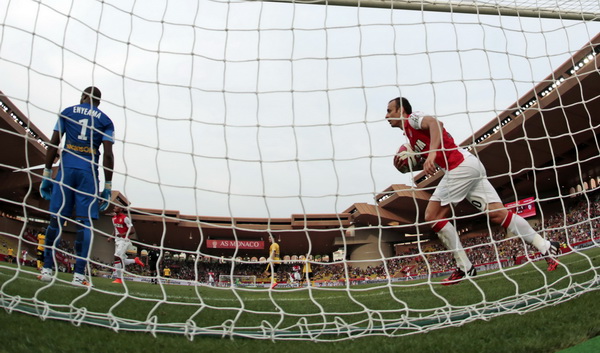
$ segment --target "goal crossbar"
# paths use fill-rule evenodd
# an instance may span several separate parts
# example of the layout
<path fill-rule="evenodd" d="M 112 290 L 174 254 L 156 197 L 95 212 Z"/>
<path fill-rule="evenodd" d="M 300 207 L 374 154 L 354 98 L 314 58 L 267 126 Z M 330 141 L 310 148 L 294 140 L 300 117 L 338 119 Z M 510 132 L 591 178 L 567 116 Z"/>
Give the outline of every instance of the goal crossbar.
<path fill-rule="evenodd" d="M 376 8 L 407 10 L 439 12 L 473 14 L 502 16 L 525 17 L 587 21 L 600 21 L 600 8 L 594 9 L 597 12 L 582 12 L 532 7 L 529 8 L 525 7 L 518 8 L 504 5 L 493 5 L 484 3 L 470 2 L 466 3 L 444 2 L 409 1 L 387 0 L 263 0 L 269 2 L 323 5 Z"/>

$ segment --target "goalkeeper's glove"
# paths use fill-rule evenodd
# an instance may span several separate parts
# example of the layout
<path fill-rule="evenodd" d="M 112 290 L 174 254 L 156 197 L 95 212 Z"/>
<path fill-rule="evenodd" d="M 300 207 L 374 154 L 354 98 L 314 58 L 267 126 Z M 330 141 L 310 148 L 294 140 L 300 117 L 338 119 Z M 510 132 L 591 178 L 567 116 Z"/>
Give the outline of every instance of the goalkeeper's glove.
<path fill-rule="evenodd" d="M 100 211 L 103 212 L 108 208 L 111 197 L 112 183 L 111 181 L 106 181 L 104 189 L 101 193 L 100 198 L 101 196 L 100 205 Z"/>
<path fill-rule="evenodd" d="M 45 168 L 43 172 L 43 178 L 40 187 L 40 193 L 42 197 L 46 200 L 50 200 L 51 198 L 53 185 L 52 184 L 52 171 L 51 169 Z"/>

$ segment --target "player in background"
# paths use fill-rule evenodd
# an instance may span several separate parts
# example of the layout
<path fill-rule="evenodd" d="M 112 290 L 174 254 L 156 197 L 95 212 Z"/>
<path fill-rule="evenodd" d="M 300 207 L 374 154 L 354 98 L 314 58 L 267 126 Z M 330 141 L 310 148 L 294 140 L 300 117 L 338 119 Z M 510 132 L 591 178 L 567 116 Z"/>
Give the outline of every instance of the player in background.
<path fill-rule="evenodd" d="M 37 234 L 38 245 L 36 249 L 37 251 L 36 256 L 37 254 L 37 269 L 40 270 L 43 268 L 44 258 L 45 233 L 45 229 L 43 229 Z"/>
<path fill-rule="evenodd" d="M 411 274 L 412 269 L 416 266 L 414 265 L 408 265 L 406 266 L 405 266 L 401 269 L 401 273 L 403 273 L 405 277 L 405 280 L 412 280 L 413 278 Z"/>
<path fill-rule="evenodd" d="M 23 249 L 21 253 L 22 255 L 22 259 L 21 261 L 22 265 L 25 265 L 27 260 L 28 252 L 28 251 L 24 249 L 24 251 Z"/>
<path fill-rule="evenodd" d="M 11 247 L 9 247 L 7 251 L 7 259 L 9 263 L 13 263 L 14 259 L 14 249 Z"/>
<path fill-rule="evenodd" d="M 271 279 L 271 283 L 270 288 L 273 289 L 277 286 L 277 271 L 281 262 L 280 253 L 280 246 L 272 235 L 269 235 L 269 240 L 271 244 L 269 248 L 269 256 L 267 260 L 268 264 L 264 274 L 270 275 Z"/>
<path fill-rule="evenodd" d="M 413 112 L 409 100 L 398 97 L 388 102 L 386 118 L 391 126 L 403 130 L 413 150 L 426 158 L 422 169 L 429 175 L 433 175 L 439 166 L 445 173 L 429 200 L 425 213 L 425 221 L 431 224 L 432 228 L 446 248 L 452 252 L 458 267 L 450 277 L 444 280 L 445 285 L 458 283 L 466 276 L 476 276 L 476 270 L 466 255 L 455 227 L 448 220 L 452 206 L 466 199 L 481 212 L 487 213 L 491 222 L 500 225 L 509 231 L 521 237 L 527 244 L 531 244 L 545 257 L 548 264 L 547 271 L 553 271 L 558 267 L 558 263 L 553 257 L 559 254 L 560 243 L 546 240 L 536 233 L 527 221 L 518 215 L 507 211 L 496 191 L 487 179 L 486 170 L 477 157 L 456 145 L 453 138 L 445 129 L 443 123 L 434 117 L 420 112 Z M 394 158 L 394 162 L 397 168 L 398 158 Z"/>
<path fill-rule="evenodd" d="M 98 109 L 101 97 L 101 91 L 95 87 L 87 87 L 82 93 L 79 104 L 65 109 L 60 114 L 48 146 L 40 191 L 43 198 L 50 201 L 50 223 L 46 230 L 44 264 L 39 279 L 45 281 L 52 280 L 55 263 L 54 251 L 57 247 L 64 221 L 75 213 L 75 223 L 77 230 L 75 244 L 76 260 L 72 285 L 92 286 L 85 276 L 85 272 L 92 234 L 92 221 L 98 218 L 99 212 L 107 209 L 111 195 L 114 160 L 113 152 L 114 134 L 114 125 L 108 116 Z M 61 153 L 61 162 L 57 176 L 52 180 L 52 165 L 58 156 L 58 146 L 65 135 L 65 143 Z M 103 167 L 105 184 L 100 196 L 100 206 L 98 197 L 99 191 L 99 170 L 100 146 L 102 146 L 104 155 L 102 163 Z"/>
<path fill-rule="evenodd" d="M 311 286 L 311 282 L 310 279 L 312 276 L 312 270 L 310 261 L 312 260 L 312 255 L 309 255 L 306 260 L 306 261 L 303 266 L 302 270 L 302 274 L 304 278 L 305 283 L 307 287 Z"/>
<path fill-rule="evenodd" d="M 112 283 L 117 283 L 121 285 L 123 276 L 123 269 L 128 265 L 135 263 L 143 267 L 144 263 L 137 256 L 133 259 L 129 259 L 126 253 L 131 244 L 130 238 L 136 233 L 131 220 L 123 211 L 123 209 L 120 205 L 115 205 L 114 210 L 114 215 L 112 218 L 114 228 L 115 250 L 114 270 L 113 275 L 115 279 Z M 112 241 L 111 236 L 106 241 Z"/>
<path fill-rule="evenodd" d="M 163 276 L 165 277 L 165 281 L 168 285 L 170 283 L 171 271 L 172 270 L 168 267 L 165 267 L 163 270 Z"/>
<path fill-rule="evenodd" d="M 157 245 L 155 244 L 154 243 L 152 247 L 148 249 L 147 254 L 147 265 L 150 271 L 151 281 L 151 283 L 156 284 L 158 284 L 158 281 L 157 277 L 158 273 L 158 266 L 157 268 L 159 257 L 160 257 L 160 253 L 157 248 Z"/>
<path fill-rule="evenodd" d="M 214 273 L 212 272 L 208 272 L 208 285 L 213 286 L 215 286 L 215 282 Z"/>
<path fill-rule="evenodd" d="M 292 268 L 292 273 L 290 274 L 290 278 L 292 285 L 300 284 L 301 280 L 302 280 L 300 272 L 301 268 L 299 265 L 294 265 Z"/>

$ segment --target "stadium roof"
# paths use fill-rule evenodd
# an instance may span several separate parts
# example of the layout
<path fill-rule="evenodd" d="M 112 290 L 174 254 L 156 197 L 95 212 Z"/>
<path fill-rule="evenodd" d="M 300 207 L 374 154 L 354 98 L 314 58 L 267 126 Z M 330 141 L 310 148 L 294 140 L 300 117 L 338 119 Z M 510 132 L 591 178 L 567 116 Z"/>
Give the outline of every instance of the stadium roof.
<path fill-rule="evenodd" d="M 542 82 L 461 144 L 479 156 L 486 167 L 490 180 L 505 202 L 532 196 L 540 202 L 552 198 L 568 196 L 570 188 L 600 174 L 600 142 L 598 138 L 600 127 L 600 54 L 600 34 Z M 421 173 L 415 176 L 415 187 L 393 184 L 377 196 L 375 205 L 360 203 L 352 205 L 341 214 L 292 215 L 288 218 L 238 218 L 182 215 L 176 210 L 131 209 L 132 217 L 141 241 L 150 244 L 155 243 L 176 249 L 197 250 L 201 240 L 213 239 L 266 240 L 269 234 L 281 239 L 283 249 L 296 249 L 297 253 L 327 254 L 337 249 L 334 238 L 343 236 L 347 228 L 373 225 L 400 226 L 401 232 L 412 233 L 417 231 L 413 225 L 415 219 L 421 220 L 431 191 L 441 177 L 441 171 L 430 178 Z M 46 150 L 44 144 L 49 139 L 40 131 L 0 91 L 0 127 L 2 136 L 0 143 L 0 211 L 13 215 L 43 219 L 47 218 L 47 203 L 38 194 L 41 169 L 21 170 L 43 163 Z M 113 200 L 124 205 L 130 204 L 125 196 L 117 191 L 113 193 Z M 469 205 L 461 204 L 457 211 L 459 215 L 467 215 L 474 210 Z M 202 240 L 201 251 L 206 252 L 206 242 Z M 243 251 L 252 257 L 252 251 Z"/>

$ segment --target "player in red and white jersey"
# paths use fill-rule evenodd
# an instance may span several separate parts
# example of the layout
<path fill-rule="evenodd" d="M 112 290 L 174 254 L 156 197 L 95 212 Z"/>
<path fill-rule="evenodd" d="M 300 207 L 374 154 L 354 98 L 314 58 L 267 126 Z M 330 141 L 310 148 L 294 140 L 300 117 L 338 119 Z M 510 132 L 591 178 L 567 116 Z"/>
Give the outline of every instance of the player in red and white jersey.
<path fill-rule="evenodd" d="M 443 123 L 434 117 L 420 112 L 414 112 L 407 98 L 399 97 L 388 102 L 386 118 L 391 126 L 403 129 L 413 150 L 426 158 L 422 169 L 429 175 L 433 175 L 439 167 L 445 172 L 430 200 L 425 211 L 425 221 L 432 224 L 432 228 L 446 248 L 452 252 L 457 264 L 458 268 L 443 284 L 454 284 L 459 282 L 464 276 L 476 276 L 476 270 L 468 258 L 461 244 L 456 229 L 448 219 L 452 206 L 465 199 L 482 212 L 488 212 L 490 221 L 523 238 L 525 242 L 534 246 L 545 256 L 548 263 L 548 271 L 554 271 L 558 266 L 558 262 L 551 257 L 559 254 L 560 246 L 559 242 L 551 242 L 543 238 L 521 217 L 506 210 L 496 191 L 487 179 L 486 170 L 476 156 L 456 146 L 453 138 L 445 129 Z M 394 157 L 394 163 L 398 169 L 399 159 Z"/>
<path fill-rule="evenodd" d="M 124 266 L 135 263 L 141 266 L 145 265 L 137 256 L 133 259 L 129 259 L 126 254 L 127 250 L 131 244 L 130 237 L 136 233 L 131 220 L 123 211 L 123 208 L 117 205 L 114 208 L 114 214 L 112 220 L 114 228 L 115 248 L 114 256 L 115 256 L 113 277 L 116 279 L 112 283 L 122 283 L 123 271 Z M 107 241 L 111 241 L 110 236 Z"/>
<path fill-rule="evenodd" d="M 290 280 L 292 285 L 299 285 L 301 281 L 301 273 L 300 275 L 301 266 L 297 265 L 294 265 L 292 268 L 292 272 L 290 275 Z"/>

